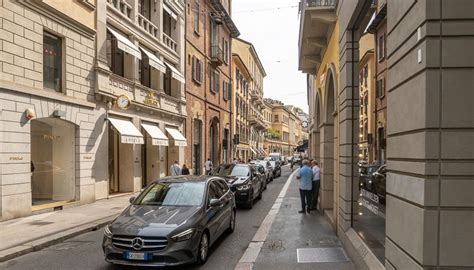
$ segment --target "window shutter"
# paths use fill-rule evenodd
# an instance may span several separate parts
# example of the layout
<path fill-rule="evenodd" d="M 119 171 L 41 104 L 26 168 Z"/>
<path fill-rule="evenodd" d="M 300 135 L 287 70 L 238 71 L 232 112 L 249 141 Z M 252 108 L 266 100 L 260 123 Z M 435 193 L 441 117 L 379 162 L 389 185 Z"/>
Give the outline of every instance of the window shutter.
<path fill-rule="evenodd" d="M 193 55 L 192 58 L 192 79 L 196 81 L 196 59 Z"/>
<path fill-rule="evenodd" d="M 231 100 L 232 100 L 232 85 L 230 82 L 228 85 L 228 99 Z"/>

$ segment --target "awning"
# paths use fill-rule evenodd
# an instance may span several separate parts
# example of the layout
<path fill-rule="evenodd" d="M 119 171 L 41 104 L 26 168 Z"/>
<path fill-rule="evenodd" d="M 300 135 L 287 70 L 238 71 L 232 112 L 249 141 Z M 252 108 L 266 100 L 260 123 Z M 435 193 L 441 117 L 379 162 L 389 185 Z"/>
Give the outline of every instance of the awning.
<path fill-rule="evenodd" d="M 118 131 L 120 135 L 120 139 L 121 143 L 132 144 L 144 144 L 144 141 L 143 136 L 140 132 L 131 121 L 124 120 L 111 117 L 108 117 L 109 122 L 113 125 L 114 128 Z"/>
<path fill-rule="evenodd" d="M 181 83 L 185 83 L 185 79 L 183 75 L 173 66 L 165 62 L 165 65 L 170 69 L 172 73 L 172 77 L 177 80 L 181 82 Z"/>
<path fill-rule="evenodd" d="M 174 140 L 174 145 L 177 146 L 187 146 L 186 138 L 184 137 L 178 129 L 174 128 L 165 128 L 166 130 L 171 136 Z"/>
<path fill-rule="evenodd" d="M 268 153 L 263 149 L 261 149 L 262 152 L 264 156 L 268 156 Z"/>
<path fill-rule="evenodd" d="M 161 131 L 157 125 L 150 124 L 146 124 L 142 123 L 141 125 L 146 131 L 150 136 L 152 139 L 152 145 L 161 146 L 167 146 L 169 145 L 169 141 L 165 134 Z"/>
<path fill-rule="evenodd" d="M 176 22 L 178 18 L 178 17 L 176 13 L 172 11 L 172 9 L 165 4 L 164 3 L 163 8 Z"/>
<path fill-rule="evenodd" d="M 253 154 L 257 155 L 257 153 L 253 147 L 250 148 L 250 149 L 253 153 Z"/>
<path fill-rule="evenodd" d="M 155 55 L 149 51 L 143 48 L 144 47 L 139 47 L 147 56 L 149 60 L 149 65 L 156 69 L 157 70 L 163 73 L 166 73 L 166 67 L 162 61 Z"/>
<path fill-rule="evenodd" d="M 141 53 L 138 47 L 134 44 L 126 37 L 112 29 L 108 27 L 107 26 L 107 30 L 117 39 L 117 45 L 119 49 L 136 57 L 141 60 Z"/>

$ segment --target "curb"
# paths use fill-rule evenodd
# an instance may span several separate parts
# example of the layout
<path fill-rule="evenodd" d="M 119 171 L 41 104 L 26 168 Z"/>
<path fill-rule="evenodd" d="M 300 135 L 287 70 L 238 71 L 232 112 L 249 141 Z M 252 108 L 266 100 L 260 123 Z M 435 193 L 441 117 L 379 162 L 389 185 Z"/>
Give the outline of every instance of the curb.
<path fill-rule="evenodd" d="M 95 231 L 103 227 L 113 220 L 119 213 L 85 224 L 79 226 L 74 228 L 68 229 L 64 231 L 43 236 L 39 239 L 24 243 L 17 246 L 0 251 L 0 262 L 4 262 L 23 255 L 43 249 L 50 246 L 54 245 L 63 241 L 88 232 Z"/>

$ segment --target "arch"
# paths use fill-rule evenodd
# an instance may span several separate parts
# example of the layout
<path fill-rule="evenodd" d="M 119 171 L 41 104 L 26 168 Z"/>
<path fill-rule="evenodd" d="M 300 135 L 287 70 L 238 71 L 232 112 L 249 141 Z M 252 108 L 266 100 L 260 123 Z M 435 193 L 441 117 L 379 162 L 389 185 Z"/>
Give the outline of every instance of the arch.
<path fill-rule="evenodd" d="M 328 69 L 326 75 L 325 81 L 324 102 L 325 103 L 324 110 L 324 122 L 333 123 L 334 118 L 333 115 L 338 112 L 336 111 L 337 107 L 336 105 L 337 97 L 337 84 L 336 71 L 335 67 L 333 63 L 328 65 Z"/>

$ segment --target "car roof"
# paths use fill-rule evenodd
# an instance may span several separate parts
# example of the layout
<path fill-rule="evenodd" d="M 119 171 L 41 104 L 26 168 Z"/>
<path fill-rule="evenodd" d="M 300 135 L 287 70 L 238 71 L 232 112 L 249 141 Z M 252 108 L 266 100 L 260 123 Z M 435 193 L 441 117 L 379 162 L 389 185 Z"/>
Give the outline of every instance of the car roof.
<path fill-rule="evenodd" d="M 184 175 L 186 176 L 169 176 L 157 179 L 152 182 L 153 183 L 176 183 L 195 182 L 193 183 L 200 182 L 204 182 L 204 183 L 214 179 L 222 179 L 221 177 L 215 176 L 204 175 L 198 176 Z"/>

